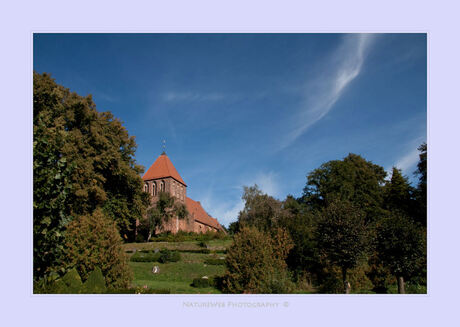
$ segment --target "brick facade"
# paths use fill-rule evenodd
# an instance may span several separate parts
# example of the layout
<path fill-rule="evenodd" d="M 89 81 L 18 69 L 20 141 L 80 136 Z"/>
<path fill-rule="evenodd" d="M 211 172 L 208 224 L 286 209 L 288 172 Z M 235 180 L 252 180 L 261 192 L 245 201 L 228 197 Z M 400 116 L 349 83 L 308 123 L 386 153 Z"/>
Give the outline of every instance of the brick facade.
<path fill-rule="evenodd" d="M 175 217 L 163 225 L 163 230 L 158 230 L 155 232 L 162 232 L 169 231 L 176 234 L 179 230 L 189 232 L 204 233 L 208 231 L 216 231 L 223 230 L 217 219 L 210 217 L 202 207 L 200 203 L 187 197 L 187 186 L 180 176 L 167 155 L 164 153 L 157 158 L 157 159 L 148 170 L 143 177 L 144 183 L 144 191 L 151 194 L 152 206 L 158 201 L 158 195 L 161 190 L 170 194 L 179 202 L 186 206 L 190 216 L 186 219 L 181 220 Z"/>

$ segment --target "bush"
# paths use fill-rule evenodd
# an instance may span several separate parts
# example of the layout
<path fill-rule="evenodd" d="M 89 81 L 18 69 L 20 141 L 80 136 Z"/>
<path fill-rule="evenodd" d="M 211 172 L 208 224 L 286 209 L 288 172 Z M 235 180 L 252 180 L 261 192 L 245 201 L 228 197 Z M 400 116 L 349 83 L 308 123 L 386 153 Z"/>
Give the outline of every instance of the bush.
<path fill-rule="evenodd" d="M 180 253 L 176 251 L 171 251 L 167 249 L 164 249 L 159 252 L 160 254 L 158 261 L 161 263 L 176 262 L 180 260 Z"/>
<path fill-rule="evenodd" d="M 293 245 L 288 235 L 284 230 L 280 229 L 275 230 L 272 235 L 260 231 L 253 227 L 243 227 L 234 237 L 233 245 L 229 248 L 226 260 L 227 271 L 224 276 L 223 287 L 223 292 L 234 293 L 288 293 L 292 292 L 294 286 L 287 270 L 285 259 L 289 251 Z"/>
<path fill-rule="evenodd" d="M 225 265 L 225 259 L 213 258 L 209 258 L 205 260 L 204 263 L 210 265 Z"/>
<path fill-rule="evenodd" d="M 99 267 L 96 267 L 95 270 L 90 273 L 88 278 L 84 284 L 83 283 L 82 293 L 87 294 L 98 294 L 105 293 L 106 291 L 106 285 L 104 277 Z"/>
<path fill-rule="evenodd" d="M 192 286 L 198 288 L 202 288 L 211 287 L 210 282 L 208 278 L 195 278 L 194 280 L 193 278 Z"/>
<path fill-rule="evenodd" d="M 109 218 L 105 216 L 101 210 L 97 209 L 93 214 L 78 217 L 69 224 L 67 228 L 66 239 L 66 245 L 67 265 L 70 267 L 75 267 L 83 280 L 89 279 L 89 273 L 99 267 L 106 280 L 107 286 L 111 288 L 123 288 L 128 287 L 132 278 L 132 273 L 126 262 L 126 256 L 123 250 L 121 238 L 115 222 Z"/>
<path fill-rule="evenodd" d="M 130 260 L 133 262 L 159 262 L 161 254 L 162 253 L 154 253 L 150 252 L 144 253 L 140 251 L 137 251 L 136 253 L 132 255 Z"/>
<path fill-rule="evenodd" d="M 227 250 L 225 249 L 223 250 L 217 250 L 213 251 L 214 253 L 219 254 L 226 254 L 227 252 Z"/>
<path fill-rule="evenodd" d="M 185 249 L 183 250 L 178 250 L 179 252 L 190 253 L 197 253 L 208 254 L 212 252 L 208 249 Z"/>
<path fill-rule="evenodd" d="M 70 270 L 62 277 L 62 280 L 65 284 L 67 288 L 68 289 L 66 293 L 70 293 L 75 294 L 80 292 L 83 284 L 82 283 L 81 279 L 76 269 L 74 268 Z"/>
<path fill-rule="evenodd" d="M 202 248 L 208 248 L 208 246 L 204 241 L 200 241 L 199 243 L 198 241 L 198 246 Z"/>

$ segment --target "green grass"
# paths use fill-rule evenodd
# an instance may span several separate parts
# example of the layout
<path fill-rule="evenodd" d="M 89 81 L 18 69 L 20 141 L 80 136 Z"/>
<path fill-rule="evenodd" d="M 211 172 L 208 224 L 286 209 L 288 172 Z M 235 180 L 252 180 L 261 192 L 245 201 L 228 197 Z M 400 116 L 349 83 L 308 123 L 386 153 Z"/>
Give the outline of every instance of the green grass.
<path fill-rule="evenodd" d="M 206 254 L 181 252 L 181 261 L 177 262 L 163 264 L 155 262 L 128 262 L 134 274 L 133 286 L 140 287 L 146 286 L 151 289 L 166 289 L 170 290 L 171 294 L 221 294 L 219 290 L 213 287 L 201 288 L 196 288 L 191 285 L 194 278 L 200 278 L 204 276 L 210 277 L 224 274 L 225 270 L 225 266 L 221 265 L 208 265 L 204 260 L 222 258 L 226 256 L 221 253 L 217 253 Z M 149 250 L 167 248 L 172 250 L 191 249 L 200 249 L 197 241 L 181 242 L 129 243 L 124 245 L 124 250 Z M 223 250 L 231 244 L 231 240 L 214 240 L 206 242 L 211 251 L 219 250 Z M 156 274 L 152 274 L 152 269 L 155 265 L 160 268 L 160 272 Z M 134 253 L 126 253 L 129 257 Z"/>

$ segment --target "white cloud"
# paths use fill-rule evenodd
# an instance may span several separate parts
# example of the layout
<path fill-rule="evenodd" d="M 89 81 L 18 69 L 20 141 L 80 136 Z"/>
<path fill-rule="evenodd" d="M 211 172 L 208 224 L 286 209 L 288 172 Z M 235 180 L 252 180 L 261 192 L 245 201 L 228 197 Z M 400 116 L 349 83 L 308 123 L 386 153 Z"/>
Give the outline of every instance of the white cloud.
<path fill-rule="evenodd" d="M 326 115 L 330 111 L 341 96 L 346 88 L 360 73 L 367 54 L 374 38 L 372 34 L 361 34 L 357 35 L 347 35 L 337 50 L 329 60 L 325 70 L 320 75 L 308 81 L 307 86 L 304 90 L 304 104 L 287 130 L 290 130 L 280 147 L 280 149 L 287 147 L 312 126 Z"/>

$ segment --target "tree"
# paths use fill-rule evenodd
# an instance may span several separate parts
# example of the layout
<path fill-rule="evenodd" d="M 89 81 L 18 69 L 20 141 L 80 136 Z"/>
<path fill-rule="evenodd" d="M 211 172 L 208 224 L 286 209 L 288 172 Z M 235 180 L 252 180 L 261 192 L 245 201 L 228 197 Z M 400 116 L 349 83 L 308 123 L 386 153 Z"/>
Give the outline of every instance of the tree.
<path fill-rule="evenodd" d="M 312 172 L 307 177 L 307 183 L 304 189 L 302 201 L 312 209 L 320 209 L 324 208 L 331 202 L 336 199 L 345 200 L 349 201 L 365 212 L 367 220 L 374 220 L 380 215 L 383 198 L 382 187 L 386 173 L 383 168 L 370 162 L 355 154 L 350 154 L 342 160 L 334 160 L 323 164 Z"/>
<path fill-rule="evenodd" d="M 292 242 L 286 232 L 280 228 L 273 232 L 273 236 L 254 227 L 246 227 L 241 228 L 240 232 L 235 234 L 233 244 L 228 250 L 226 261 L 227 270 L 223 279 L 224 292 L 233 293 L 288 293 L 292 291 L 292 284 L 286 266 L 285 260 L 289 251 L 292 247 Z"/>
<path fill-rule="evenodd" d="M 422 143 L 418 149 L 420 151 L 418 164 L 417 169 L 414 174 L 419 177 L 419 182 L 415 193 L 415 197 L 417 202 L 417 206 L 418 210 L 416 214 L 416 220 L 426 227 L 427 221 L 427 143 Z"/>
<path fill-rule="evenodd" d="M 80 216 L 72 221 L 68 226 L 66 236 L 66 262 L 68 268 L 76 268 L 83 280 L 87 280 L 91 271 L 100 268 L 107 284 L 109 288 L 127 288 L 132 278 L 132 273 L 126 262 L 126 258 L 122 246 L 122 240 L 120 236 L 115 222 L 110 218 L 105 215 L 101 209 L 97 209 L 93 214 L 89 215 Z"/>
<path fill-rule="evenodd" d="M 323 211 L 316 230 L 316 241 L 321 255 L 327 265 L 335 265 L 341 268 L 345 293 L 349 294 L 350 288 L 347 279 L 347 271 L 355 267 L 364 257 L 367 251 L 368 245 L 368 232 L 364 220 L 364 215 L 361 210 L 353 205 L 349 202 L 345 201 L 333 200 Z"/>
<path fill-rule="evenodd" d="M 169 222 L 174 216 L 181 220 L 188 218 L 189 214 L 185 205 L 179 202 L 176 202 L 175 198 L 166 192 L 159 192 L 158 199 L 156 203 L 147 210 L 146 223 L 148 227 L 148 234 L 147 241 L 149 241 L 152 235 L 157 230 L 162 230 L 165 224 Z"/>
<path fill-rule="evenodd" d="M 306 205 L 299 203 L 293 196 L 288 195 L 282 205 L 284 213 L 278 224 L 287 231 L 293 241 L 294 245 L 289 253 L 286 261 L 290 270 L 293 271 L 296 278 L 306 278 L 310 285 L 312 282 L 312 275 L 316 275 L 321 269 L 316 241 L 314 237 L 315 225 L 315 214 L 307 209 Z"/>
<path fill-rule="evenodd" d="M 392 172 L 392 176 L 390 182 L 386 184 L 384 194 L 384 205 L 385 209 L 392 211 L 403 211 L 407 216 L 411 214 L 412 209 L 415 205 L 412 200 L 412 196 L 413 190 L 409 183 L 408 179 L 402 175 L 401 170 L 393 166 Z"/>
<path fill-rule="evenodd" d="M 240 227 L 244 225 L 249 226 L 254 226 L 260 230 L 269 231 L 275 227 L 276 227 L 279 220 L 283 214 L 282 206 L 281 202 L 268 195 L 263 193 L 256 185 L 250 187 L 244 186 L 244 192 L 242 198 L 245 202 L 245 208 L 239 213 L 238 220 Z"/>
<path fill-rule="evenodd" d="M 401 212 L 391 212 L 386 218 L 381 220 L 377 227 L 377 250 L 380 258 L 385 266 L 389 268 L 393 275 L 396 276 L 398 284 L 398 292 L 401 294 L 405 293 L 404 280 L 410 277 L 422 268 L 426 267 L 426 232 Z"/>
<path fill-rule="evenodd" d="M 34 279 L 37 280 L 54 271 L 63 274 L 64 242 L 66 227 L 77 216 L 90 215 L 98 208 L 102 208 L 105 214 L 116 222 L 121 235 L 126 239 L 132 238 L 136 219 L 142 217 L 149 203 L 148 195 L 142 191 L 143 182 L 139 175 L 144 168 L 136 164 L 134 157 L 136 146 L 134 137 L 130 136 L 120 121 L 109 112 L 98 112 L 91 96 L 83 97 L 58 84 L 46 73 L 42 75 L 34 72 L 33 79 L 33 124 L 34 222 Z"/>

